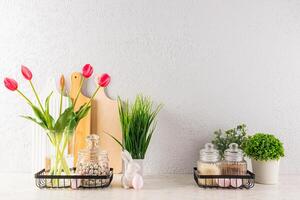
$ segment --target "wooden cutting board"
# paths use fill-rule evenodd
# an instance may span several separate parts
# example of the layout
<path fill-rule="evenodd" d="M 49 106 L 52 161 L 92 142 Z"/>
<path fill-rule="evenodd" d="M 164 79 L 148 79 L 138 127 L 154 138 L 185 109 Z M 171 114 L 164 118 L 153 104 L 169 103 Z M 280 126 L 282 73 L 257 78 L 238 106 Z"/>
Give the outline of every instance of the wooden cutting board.
<path fill-rule="evenodd" d="M 86 147 L 86 138 L 91 132 L 91 112 L 89 112 L 86 117 L 82 118 L 77 127 L 72 140 L 69 144 L 68 148 L 68 152 L 74 156 L 74 166 L 76 166 L 78 156 L 78 152 Z M 70 96 L 73 102 L 74 102 L 75 99 L 77 95 L 78 91 L 80 87 L 80 84 L 83 79 L 82 75 L 78 72 L 74 72 L 71 76 L 71 83 Z M 75 106 L 75 111 L 77 111 L 84 103 L 88 103 L 90 99 L 91 98 L 89 98 L 85 96 L 80 92 L 78 99 Z"/>
<path fill-rule="evenodd" d="M 92 105 L 92 132 L 99 134 L 100 138 L 100 148 L 107 151 L 109 156 L 110 162 L 110 167 L 114 168 L 114 173 L 122 173 L 122 164 L 121 153 L 122 149 L 119 144 L 112 139 L 109 135 L 105 134 L 105 132 L 111 134 L 120 141 L 122 141 L 121 124 L 120 124 L 118 108 L 118 102 L 107 97 L 107 96 L 103 88 L 101 88 L 95 98 Z"/>

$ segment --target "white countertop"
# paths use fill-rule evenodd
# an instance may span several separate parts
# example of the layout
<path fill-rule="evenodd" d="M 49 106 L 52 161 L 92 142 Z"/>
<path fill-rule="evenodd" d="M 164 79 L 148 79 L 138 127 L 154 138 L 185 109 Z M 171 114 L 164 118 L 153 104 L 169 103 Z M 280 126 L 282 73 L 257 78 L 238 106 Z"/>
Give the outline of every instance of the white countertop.
<path fill-rule="evenodd" d="M 256 184 L 255 187 L 249 190 L 243 189 L 230 190 L 226 189 L 203 189 L 198 187 L 194 181 L 192 174 L 182 175 L 173 175 L 151 176 L 145 177 L 145 185 L 143 189 L 139 191 L 133 190 L 127 190 L 120 187 L 120 175 L 115 176 L 112 184 L 109 188 L 103 189 L 83 189 L 79 190 L 63 189 L 38 189 L 34 184 L 34 179 L 32 174 L 0 174 L 0 199 L 3 200 L 55 200 L 83 200 L 88 199 L 92 200 L 96 199 L 113 200 L 122 199 L 131 200 L 145 200 L 168 199 L 181 199 L 185 200 L 194 199 L 216 200 L 231 199 L 240 199 L 245 200 L 249 199 L 254 200 L 268 200 L 285 199 L 287 200 L 300 199 L 300 176 L 288 175 L 282 175 L 280 178 L 280 183 L 277 185 L 264 185 Z"/>

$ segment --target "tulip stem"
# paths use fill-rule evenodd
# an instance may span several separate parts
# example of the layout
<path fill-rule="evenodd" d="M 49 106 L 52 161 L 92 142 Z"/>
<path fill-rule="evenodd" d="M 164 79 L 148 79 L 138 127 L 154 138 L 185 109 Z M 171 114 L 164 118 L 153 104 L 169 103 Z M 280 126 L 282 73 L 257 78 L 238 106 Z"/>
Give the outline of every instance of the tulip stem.
<path fill-rule="evenodd" d="M 98 87 L 92 96 L 89 101 L 86 105 L 86 106 L 90 106 L 89 105 L 97 93 L 101 87 L 102 86 L 98 86 Z"/>
<path fill-rule="evenodd" d="M 62 110 L 62 105 L 63 93 L 64 87 L 61 88 L 60 102 L 59 116 L 61 116 Z"/>
<path fill-rule="evenodd" d="M 79 97 L 80 92 L 81 92 L 84 80 L 84 76 L 81 80 L 79 89 L 77 94 L 73 105 L 74 105 L 74 108 Z"/>
<path fill-rule="evenodd" d="M 30 105 L 34 105 L 33 104 L 21 91 L 17 89 L 16 91 L 27 101 Z"/>
<path fill-rule="evenodd" d="M 40 107 L 44 114 L 45 114 L 45 112 L 42 105 L 37 93 L 31 81 L 32 80 L 29 80 L 31 87 L 33 91 L 40 106 Z"/>

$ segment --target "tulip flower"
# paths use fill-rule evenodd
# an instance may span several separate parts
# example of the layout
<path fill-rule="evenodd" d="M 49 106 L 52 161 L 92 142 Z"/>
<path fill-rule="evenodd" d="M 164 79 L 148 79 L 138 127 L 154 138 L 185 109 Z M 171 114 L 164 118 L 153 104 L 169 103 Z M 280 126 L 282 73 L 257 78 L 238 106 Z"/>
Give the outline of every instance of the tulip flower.
<path fill-rule="evenodd" d="M 110 76 L 106 73 L 104 74 L 102 74 L 102 75 L 98 77 L 98 85 L 102 87 L 107 87 L 110 82 Z"/>
<path fill-rule="evenodd" d="M 24 78 L 28 80 L 33 91 L 40 107 L 43 112 L 44 114 L 45 112 L 40 99 L 31 80 L 32 78 L 32 73 L 29 69 L 29 68 L 23 65 L 21 65 L 21 71 L 24 77 Z"/>
<path fill-rule="evenodd" d="M 17 91 L 31 106 L 33 103 L 19 90 L 18 89 L 18 85 L 17 81 L 13 80 L 15 79 L 7 78 L 7 76 L 4 80 L 4 84 L 6 88 L 12 91 Z"/>
<path fill-rule="evenodd" d="M 82 88 L 83 84 L 85 78 L 89 78 L 93 73 L 93 67 L 89 64 L 85 64 L 82 69 L 83 80 L 81 80 L 80 86 L 78 92 L 74 101 L 74 104 L 75 106 L 78 99 L 80 92 Z"/>
<path fill-rule="evenodd" d="M 13 91 L 17 90 L 18 88 L 18 83 L 13 79 L 9 78 L 5 78 L 4 81 L 5 87 L 10 90 Z"/>
<path fill-rule="evenodd" d="M 107 87 L 110 82 L 111 79 L 109 75 L 105 73 L 103 74 L 102 75 L 97 77 L 97 82 L 98 86 L 96 90 L 92 96 L 90 100 L 87 104 L 87 106 L 89 105 L 99 90 L 100 88 L 104 88 Z"/>
<path fill-rule="evenodd" d="M 27 66 L 21 65 L 21 71 L 23 75 L 24 78 L 30 81 L 32 78 L 32 72 L 28 69 L 30 68 L 25 67 Z"/>
<path fill-rule="evenodd" d="M 86 64 L 82 69 L 82 74 L 85 78 L 89 78 L 93 73 L 93 68 L 90 64 Z"/>
<path fill-rule="evenodd" d="M 65 86 L 65 79 L 63 75 L 61 75 L 60 80 L 60 86 L 61 90 L 63 90 Z"/>
<path fill-rule="evenodd" d="M 65 85 L 65 80 L 63 75 L 61 75 L 60 82 L 60 107 L 59 112 L 60 116 L 62 112 L 62 102 L 63 96 Z"/>

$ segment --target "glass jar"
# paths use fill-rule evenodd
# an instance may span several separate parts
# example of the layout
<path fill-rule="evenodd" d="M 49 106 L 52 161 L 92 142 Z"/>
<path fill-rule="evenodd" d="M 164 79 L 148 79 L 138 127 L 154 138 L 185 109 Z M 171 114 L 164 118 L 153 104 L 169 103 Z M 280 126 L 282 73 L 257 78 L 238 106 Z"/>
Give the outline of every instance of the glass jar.
<path fill-rule="evenodd" d="M 220 165 L 220 156 L 218 150 L 215 149 L 213 144 L 211 143 L 207 143 L 206 145 L 205 143 L 205 148 L 200 150 L 200 158 L 198 162 L 197 163 L 197 169 L 200 175 L 219 175 L 221 174 Z M 213 179 L 200 179 L 198 180 L 201 185 L 212 186 L 217 185 L 217 181 Z"/>
<path fill-rule="evenodd" d="M 234 143 L 232 143 L 228 146 L 230 147 L 224 152 L 224 160 L 221 167 L 223 176 L 224 175 L 245 175 L 247 172 L 247 164 L 245 160 L 244 159 L 243 151 L 242 150 L 238 148 L 238 144 Z"/>
<path fill-rule="evenodd" d="M 99 175 L 105 176 L 109 175 L 110 171 L 109 164 L 108 153 L 105 151 L 100 151 L 99 147 L 98 146 L 99 140 L 99 136 L 94 134 L 87 136 L 87 144 L 88 144 L 87 148 L 83 150 L 78 153 L 78 160 L 76 168 L 76 174 L 83 175 L 90 175 L 101 176 Z M 104 185 L 108 180 L 104 180 L 97 179 L 93 180 L 82 180 L 81 185 L 84 187 L 92 187 Z"/>

